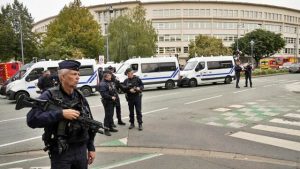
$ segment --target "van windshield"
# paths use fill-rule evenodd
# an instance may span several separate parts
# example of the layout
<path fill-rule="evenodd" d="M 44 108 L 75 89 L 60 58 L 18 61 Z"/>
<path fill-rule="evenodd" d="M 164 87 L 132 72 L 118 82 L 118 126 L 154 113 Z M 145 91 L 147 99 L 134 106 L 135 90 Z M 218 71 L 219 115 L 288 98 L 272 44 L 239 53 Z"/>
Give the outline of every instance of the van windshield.
<path fill-rule="evenodd" d="M 125 64 L 121 65 L 121 66 L 116 73 L 117 74 L 122 74 L 127 70 L 125 69 L 129 68 L 130 64 L 123 63 Z"/>
<path fill-rule="evenodd" d="M 188 71 L 194 69 L 198 62 L 196 61 L 192 61 L 194 62 L 188 62 L 185 67 L 184 70 L 184 71 Z"/>

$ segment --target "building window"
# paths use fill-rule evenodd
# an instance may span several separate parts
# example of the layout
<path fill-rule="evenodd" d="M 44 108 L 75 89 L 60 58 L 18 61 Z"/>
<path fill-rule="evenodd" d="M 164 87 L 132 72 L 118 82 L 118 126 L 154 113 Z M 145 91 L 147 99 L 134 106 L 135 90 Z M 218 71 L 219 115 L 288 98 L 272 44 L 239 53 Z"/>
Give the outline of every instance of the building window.
<path fill-rule="evenodd" d="M 184 47 L 184 53 L 188 53 L 189 51 L 188 47 Z"/>

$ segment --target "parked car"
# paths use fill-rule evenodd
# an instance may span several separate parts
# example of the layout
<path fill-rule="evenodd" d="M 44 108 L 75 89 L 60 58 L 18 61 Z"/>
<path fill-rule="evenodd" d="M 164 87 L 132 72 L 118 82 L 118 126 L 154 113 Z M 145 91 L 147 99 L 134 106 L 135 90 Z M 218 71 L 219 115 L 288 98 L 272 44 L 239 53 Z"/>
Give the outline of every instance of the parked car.
<path fill-rule="evenodd" d="M 280 69 L 287 69 L 288 70 L 292 64 L 291 62 L 286 62 L 285 64 L 284 62 L 282 66 L 279 66 Z"/>
<path fill-rule="evenodd" d="M 291 64 L 291 66 L 289 68 L 289 72 L 292 73 L 300 73 L 300 63 L 295 63 Z"/>

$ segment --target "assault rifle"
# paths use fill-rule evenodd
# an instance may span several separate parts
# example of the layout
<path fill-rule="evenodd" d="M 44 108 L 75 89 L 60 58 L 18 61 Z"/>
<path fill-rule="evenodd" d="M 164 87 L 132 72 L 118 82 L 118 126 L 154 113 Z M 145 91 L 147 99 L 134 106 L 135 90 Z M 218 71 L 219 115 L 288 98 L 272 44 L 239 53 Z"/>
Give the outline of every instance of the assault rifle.
<path fill-rule="evenodd" d="M 51 110 L 66 109 L 74 107 L 74 105 L 65 105 L 64 103 L 57 101 L 55 102 L 48 100 L 35 99 L 27 96 L 23 95 L 17 101 L 15 109 L 18 110 L 22 109 L 26 107 L 36 108 L 40 108 L 44 111 Z M 105 129 L 105 128 L 101 122 L 94 120 L 83 115 L 84 116 L 79 116 L 76 120 L 84 126 L 90 129 L 94 132 L 97 133 L 104 134 L 104 132 L 100 129 Z"/>

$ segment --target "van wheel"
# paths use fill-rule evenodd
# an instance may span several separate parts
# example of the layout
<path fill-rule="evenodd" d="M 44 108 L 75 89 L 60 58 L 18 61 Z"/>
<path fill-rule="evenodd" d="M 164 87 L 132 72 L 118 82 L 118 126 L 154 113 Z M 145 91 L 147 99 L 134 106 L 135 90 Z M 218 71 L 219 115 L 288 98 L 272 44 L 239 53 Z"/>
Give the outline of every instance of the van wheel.
<path fill-rule="evenodd" d="M 85 97 L 87 97 L 91 95 L 92 91 L 92 89 L 91 88 L 87 86 L 84 86 L 80 89 L 84 96 Z"/>
<path fill-rule="evenodd" d="M 196 79 L 193 79 L 189 80 L 189 86 L 192 87 L 196 87 L 197 85 L 197 80 Z"/>
<path fill-rule="evenodd" d="M 20 92 L 17 92 L 15 96 L 15 100 L 17 101 L 21 98 L 20 97 L 24 95 L 24 96 L 29 97 L 29 94 L 27 92 L 23 91 L 18 91 Z"/>
<path fill-rule="evenodd" d="M 230 84 L 232 82 L 232 78 L 229 76 L 228 75 L 225 79 L 224 83 L 226 84 Z"/>
<path fill-rule="evenodd" d="M 175 83 L 171 80 L 168 80 L 165 84 L 165 88 L 168 89 L 173 89 L 175 87 Z"/>

